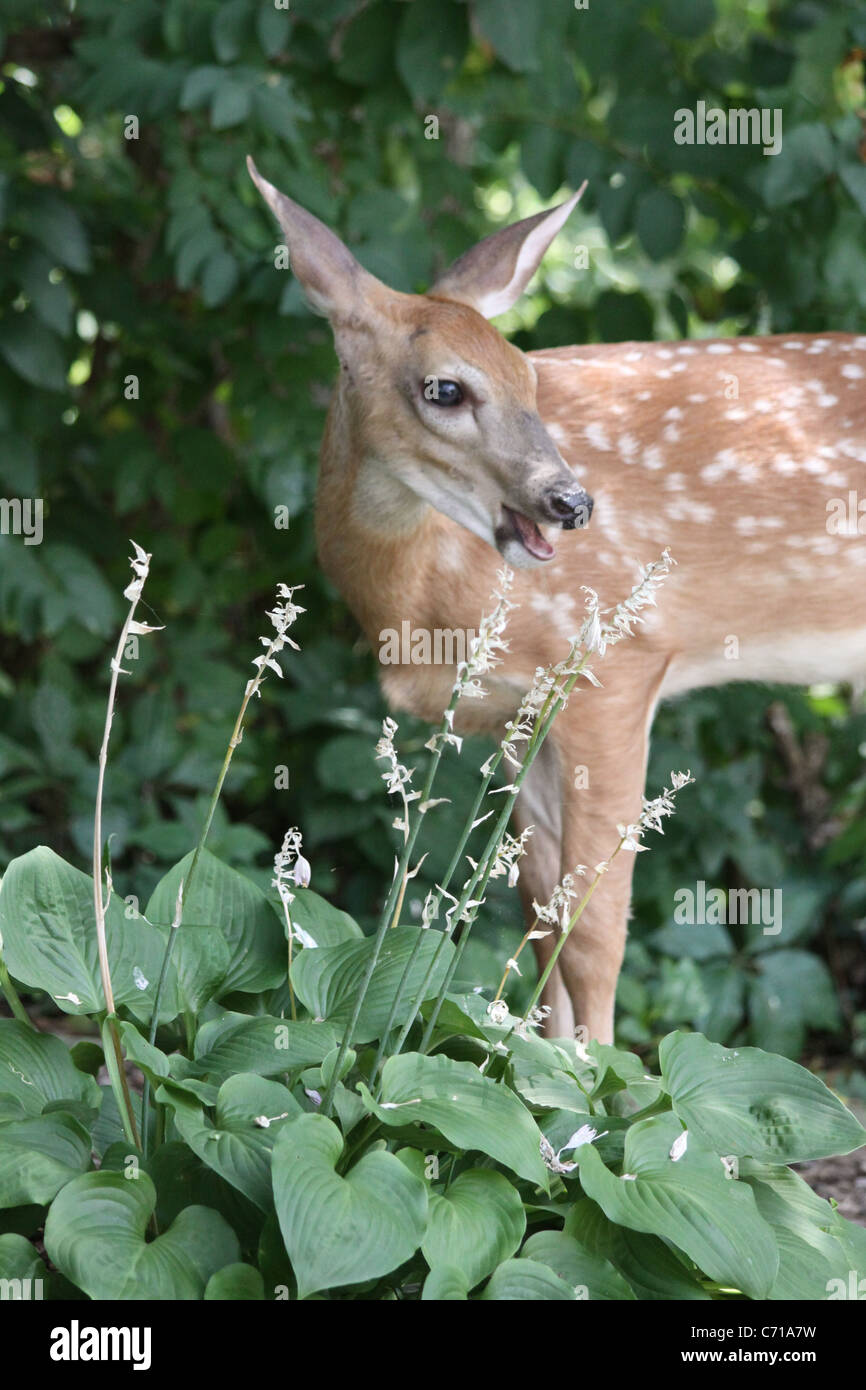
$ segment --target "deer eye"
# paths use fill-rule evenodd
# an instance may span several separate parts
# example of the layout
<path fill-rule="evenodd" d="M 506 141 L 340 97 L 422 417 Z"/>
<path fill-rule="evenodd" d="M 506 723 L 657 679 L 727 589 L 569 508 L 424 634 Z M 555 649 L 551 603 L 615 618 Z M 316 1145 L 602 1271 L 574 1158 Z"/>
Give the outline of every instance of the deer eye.
<path fill-rule="evenodd" d="M 425 398 L 435 405 L 447 407 L 459 405 L 464 399 L 463 391 L 459 384 L 452 380 L 433 379 L 428 379 L 429 384 L 425 384 Z"/>

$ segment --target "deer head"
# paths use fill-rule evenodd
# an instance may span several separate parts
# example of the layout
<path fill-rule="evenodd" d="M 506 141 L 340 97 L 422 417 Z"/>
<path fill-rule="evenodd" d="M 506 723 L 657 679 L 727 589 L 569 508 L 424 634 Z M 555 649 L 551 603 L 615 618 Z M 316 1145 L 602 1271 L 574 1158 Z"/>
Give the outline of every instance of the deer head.
<path fill-rule="evenodd" d="M 392 291 L 364 269 L 332 231 L 263 178 L 249 159 L 249 173 L 280 225 L 288 245 L 291 263 L 313 309 L 330 319 L 341 367 L 339 408 L 351 442 L 347 442 L 378 511 L 390 527 L 429 504 L 495 547 L 511 566 L 527 568 L 548 562 L 556 552 L 542 526 L 572 529 L 587 523 L 593 504 L 562 457 L 539 417 L 536 401 L 536 373 L 529 360 L 486 321 L 513 306 L 584 190 L 562 204 L 487 237 L 453 264 L 423 296 Z"/>

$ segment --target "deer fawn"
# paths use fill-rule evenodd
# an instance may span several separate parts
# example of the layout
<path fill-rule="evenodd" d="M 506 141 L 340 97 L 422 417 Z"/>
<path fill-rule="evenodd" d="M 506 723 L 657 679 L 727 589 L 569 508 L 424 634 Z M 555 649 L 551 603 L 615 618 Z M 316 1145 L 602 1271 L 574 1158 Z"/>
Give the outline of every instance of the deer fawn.
<path fill-rule="evenodd" d="M 316 516 L 320 560 L 375 646 L 383 629 L 477 629 L 503 557 L 517 572 L 513 596 L 520 605 L 509 622 L 510 655 L 487 683 L 489 696 L 463 712 L 463 729 L 496 732 L 513 713 L 536 668 L 562 659 L 583 615 L 581 585 L 588 584 L 610 605 L 628 593 L 642 564 L 669 547 L 677 563 L 657 607 L 634 639 L 612 648 L 601 667 L 604 689 L 584 689 L 558 719 L 517 801 L 518 830 L 535 825 L 519 880 L 525 908 L 546 899 L 563 874 L 608 856 L 619 824 L 636 820 L 644 787 L 650 726 L 659 700 L 701 686 L 752 679 L 800 683 L 861 678 L 866 667 L 866 545 L 858 534 L 857 488 L 866 499 L 866 337 L 837 333 L 572 347 L 522 354 L 486 322 L 515 303 L 580 196 L 489 236 L 451 265 L 424 296 L 393 292 L 365 270 L 329 229 L 261 177 L 250 160 L 250 174 L 283 230 L 294 269 L 314 309 L 330 319 L 341 369 L 323 439 Z M 547 987 L 548 1033 L 565 1036 L 577 1025 L 602 1042 L 612 1042 L 615 991 L 624 949 L 634 855 L 619 855 L 568 941 Z M 382 667 L 382 685 L 390 704 L 436 722 L 450 699 L 454 668 L 405 664 Z M 550 937 L 536 943 L 540 964 L 552 949 Z"/>

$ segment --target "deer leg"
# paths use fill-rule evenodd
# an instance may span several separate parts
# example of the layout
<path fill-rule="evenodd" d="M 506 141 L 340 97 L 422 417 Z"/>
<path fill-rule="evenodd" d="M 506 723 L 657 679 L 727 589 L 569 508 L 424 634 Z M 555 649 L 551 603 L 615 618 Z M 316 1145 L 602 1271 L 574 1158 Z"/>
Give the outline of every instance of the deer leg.
<path fill-rule="evenodd" d="M 536 919 L 532 900 L 543 903 L 548 899 L 560 876 L 562 857 L 562 814 L 561 783 L 558 754 L 551 741 L 547 739 L 523 783 L 511 818 L 518 834 L 531 825 L 534 831 L 527 841 L 527 853 L 520 861 L 520 874 L 518 885 L 528 930 Z M 558 966 L 551 973 L 540 1002 L 550 1008 L 545 1030 L 552 1036 L 573 1036 L 572 1005 Z M 556 942 L 556 937 L 551 935 L 532 943 L 540 972 L 545 967 Z"/>
<path fill-rule="evenodd" d="M 564 790 L 563 807 L 561 875 L 574 872 L 577 865 L 585 865 L 586 875 L 575 880 L 578 892 L 575 907 L 593 878 L 596 866 L 609 859 L 619 840 L 617 826 L 635 822 L 642 810 L 650 725 L 664 671 L 664 662 L 648 674 L 645 653 L 641 664 L 633 659 L 614 660 L 615 652 L 605 667 L 605 689 L 582 690 L 562 715 L 552 734 L 557 738 Z M 576 1036 L 582 1041 L 613 1042 L 615 993 L 625 948 L 635 853 L 622 849 L 603 876 L 571 932 L 557 961 L 572 1006 Z"/>

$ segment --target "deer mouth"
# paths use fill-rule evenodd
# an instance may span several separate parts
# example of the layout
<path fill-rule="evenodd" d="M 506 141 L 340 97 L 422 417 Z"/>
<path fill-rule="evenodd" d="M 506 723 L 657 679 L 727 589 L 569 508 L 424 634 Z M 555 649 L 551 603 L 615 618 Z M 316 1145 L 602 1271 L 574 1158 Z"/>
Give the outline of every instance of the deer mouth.
<path fill-rule="evenodd" d="M 504 523 L 497 528 L 496 539 L 500 550 L 507 541 L 517 540 L 525 551 L 537 561 L 546 562 L 555 556 L 556 551 L 542 533 L 537 523 L 525 515 L 510 508 L 503 503 L 502 508 Z"/>

